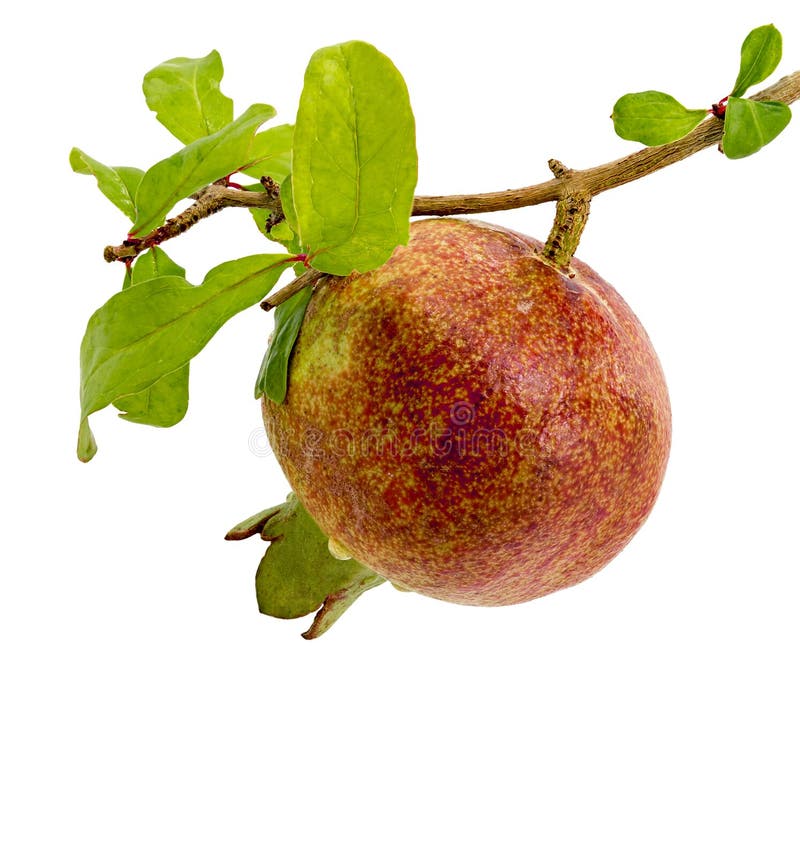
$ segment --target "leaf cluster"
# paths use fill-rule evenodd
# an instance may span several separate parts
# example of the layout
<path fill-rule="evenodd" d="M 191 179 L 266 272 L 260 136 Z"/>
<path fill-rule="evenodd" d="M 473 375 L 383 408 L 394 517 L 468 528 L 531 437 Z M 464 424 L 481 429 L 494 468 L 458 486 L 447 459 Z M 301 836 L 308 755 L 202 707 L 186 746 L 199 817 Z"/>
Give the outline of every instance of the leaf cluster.
<path fill-rule="evenodd" d="M 126 268 L 122 289 L 90 317 L 81 348 L 81 407 L 78 456 L 88 462 L 98 450 L 88 421 L 91 414 L 113 404 L 127 420 L 157 426 L 175 425 L 187 412 L 189 397 L 189 362 L 234 314 L 262 301 L 284 271 L 300 261 L 323 273 L 347 274 L 380 266 L 398 244 L 407 242 L 417 171 L 413 116 L 403 78 L 388 58 L 364 42 L 350 42 L 317 50 L 309 63 L 295 123 L 261 129 L 277 112 L 268 104 L 253 104 L 235 119 L 233 103 L 220 89 L 224 66 L 216 50 L 201 58 L 174 58 L 147 72 L 142 86 L 149 109 L 184 146 L 147 169 L 105 165 L 76 147 L 69 155 L 74 171 L 94 176 L 101 192 L 131 220 L 130 237 L 153 236 L 149 250 Z M 278 184 L 285 220 L 272 226 L 262 210 L 252 211 L 256 225 L 289 252 L 261 254 L 220 263 L 197 287 L 187 281 L 184 270 L 159 247 L 158 231 L 176 204 L 193 198 L 213 183 L 230 184 L 237 174 Z M 275 331 L 257 379 L 256 396 L 266 394 L 280 403 L 286 395 L 289 358 L 312 290 L 305 289 L 276 313 Z"/>
<path fill-rule="evenodd" d="M 791 118 L 790 107 L 780 102 L 751 100 L 742 97 L 750 87 L 766 79 L 776 69 L 782 55 L 782 38 L 780 32 L 770 23 L 752 30 L 742 43 L 739 72 L 730 94 L 711 109 L 688 109 L 668 93 L 651 90 L 623 95 L 614 105 L 612 117 L 617 134 L 623 138 L 640 142 L 648 146 L 655 146 L 670 143 L 686 135 L 711 114 L 723 119 L 724 125 L 721 147 L 727 157 L 737 159 L 752 155 L 774 139 L 788 124 Z"/>

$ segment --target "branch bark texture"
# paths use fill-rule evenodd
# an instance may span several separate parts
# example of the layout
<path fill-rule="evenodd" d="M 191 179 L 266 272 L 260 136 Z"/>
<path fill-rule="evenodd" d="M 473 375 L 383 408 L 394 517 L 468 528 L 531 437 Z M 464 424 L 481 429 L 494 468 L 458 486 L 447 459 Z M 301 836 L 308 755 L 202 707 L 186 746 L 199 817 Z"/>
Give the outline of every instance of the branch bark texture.
<path fill-rule="evenodd" d="M 541 184 L 510 190 L 474 194 L 443 196 L 416 196 L 412 214 L 429 216 L 480 213 L 524 207 L 559 200 L 569 192 L 581 192 L 592 196 L 641 178 L 684 159 L 722 140 L 724 122 L 712 114 L 709 117 L 683 138 L 668 144 L 645 148 L 624 157 L 589 169 L 568 171 L 568 176 L 554 178 Z M 790 104 L 800 99 L 800 71 L 796 71 L 751 97 L 758 101 L 780 101 Z"/>
<path fill-rule="evenodd" d="M 600 193 L 641 178 L 686 158 L 721 141 L 724 121 L 712 114 L 683 138 L 669 144 L 645 148 L 611 162 L 583 170 L 561 170 L 551 179 L 540 184 L 500 191 L 440 196 L 415 196 L 411 216 L 442 216 L 462 214 L 474 214 L 518 208 L 573 198 L 589 200 Z M 118 246 L 105 247 L 104 258 L 109 262 L 131 260 L 143 251 L 185 231 L 201 219 L 227 207 L 265 208 L 271 211 L 277 220 L 282 216 L 279 197 L 274 188 L 267 185 L 264 192 L 242 190 L 215 183 L 196 194 L 196 202 L 183 212 L 145 237 L 129 239 Z M 758 101 L 780 101 L 790 104 L 800 99 L 800 69 L 751 97 Z"/>

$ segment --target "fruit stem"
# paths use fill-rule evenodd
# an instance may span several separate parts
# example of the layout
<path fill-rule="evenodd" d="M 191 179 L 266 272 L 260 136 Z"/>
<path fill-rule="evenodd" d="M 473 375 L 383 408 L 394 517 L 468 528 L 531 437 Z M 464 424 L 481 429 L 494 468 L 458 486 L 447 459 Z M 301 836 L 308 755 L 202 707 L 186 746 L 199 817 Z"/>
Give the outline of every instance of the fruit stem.
<path fill-rule="evenodd" d="M 550 159 L 548 164 L 555 177 L 563 182 L 564 194 L 558 199 L 554 223 L 543 249 L 542 254 L 543 258 L 561 270 L 568 271 L 572 258 L 576 251 L 589 215 L 591 195 L 587 190 L 572 186 L 569 179 L 575 174 L 556 159 Z"/>

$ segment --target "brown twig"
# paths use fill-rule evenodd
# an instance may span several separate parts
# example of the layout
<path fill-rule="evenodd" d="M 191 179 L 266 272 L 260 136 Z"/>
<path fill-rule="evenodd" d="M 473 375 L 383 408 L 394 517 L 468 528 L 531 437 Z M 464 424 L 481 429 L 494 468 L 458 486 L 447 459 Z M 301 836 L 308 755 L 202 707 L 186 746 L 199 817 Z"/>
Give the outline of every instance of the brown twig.
<path fill-rule="evenodd" d="M 724 123 L 713 113 L 694 130 L 679 140 L 665 145 L 645 148 L 617 160 L 584 170 L 570 170 L 543 183 L 515 189 L 481 193 L 440 196 L 415 196 L 411 216 L 443 216 L 461 214 L 474 214 L 518 208 L 567 199 L 570 195 L 588 199 L 605 191 L 641 178 L 720 142 Z M 199 192 L 197 201 L 184 212 L 146 236 L 129 240 L 118 246 L 104 248 L 106 261 L 130 260 L 144 250 L 185 231 L 199 220 L 226 207 L 266 208 L 279 218 L 281 214 L 280 199 L 270 190 L 259 192 L 240 190 L 215 184 Z M 796 71 L 753 96 L 756 101 L 779 101 L 790 104 L 800 99 L 800 71 Z M 279 292 L 267 302 L 274 307 Z"/>
<path fill-rule="evenodd" d="M 723 130 L 723 122 L 712 115 L 684 137 L 672 143 L 642 149 L 622 158 L 589 169 L 569 171 L 569 178 L 557 177 L 540 184 L 506 191 L 450 196 L 415 197 L 413 214 L 430 216 L 478 213 L 524 207 L 560 200 L 564 194 L 565 180 L 572 191 L 582 191 L 592 196 L 638 179 L 677 162 L 721 141 Z M 758 101 L 780 101 L 789 104 L 800 99 L 800 71 L 796 71 L 751 97 Z"/>
<path fill-rule="evenodd" d="M 553 226 L 542 250 L 542 256 L 558 268 L 565 270 L 569 269 L 572 258 L 576 250 L 588 218 L 591 200 L 591 194 L 584 190 L 572 186 L 573 171 L 568 169 L 559 161 L 551 158 L 549 166 L 555 177 L 561 180 L 563 185 L 562 197 L 557 201 L 556 212 Z"/>
<path fill-rule="evenodd" d="M 266 311 L 270 311 L 296 294 L 308 285 L 315 285 L 319 279 L 326 275 L 310 267 L 298 277 L 279 290 L 262 301 L 260 307 Z"/>
<path fill-rule="evenodd" d="M 262 208 L 271 210 L 273 223 L 283 218 L 279 196 L 279 188 L 275 183 L 265 184 L 265 192 L 251 191 L 229 187 L 224 181 L 209 185 L 193 196 L 197 200 L 182 213 L 168 220 L 145 236 L 128 238 L 119 246 L 107 246 L 104 250 L 104 257 L 107 262 L 132 260 L 142 252 L 181 234 L 199 221 L 225 208 L 234 207 Z"/>

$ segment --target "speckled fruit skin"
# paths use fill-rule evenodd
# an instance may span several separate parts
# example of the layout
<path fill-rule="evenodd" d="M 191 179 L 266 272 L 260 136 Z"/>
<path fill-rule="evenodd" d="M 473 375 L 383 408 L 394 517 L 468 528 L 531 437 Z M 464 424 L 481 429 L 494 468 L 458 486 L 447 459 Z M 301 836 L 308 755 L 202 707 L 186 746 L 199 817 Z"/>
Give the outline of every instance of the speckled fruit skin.
<path fill-rule="evenodd" d="M 409 245 L 398 248 L 384 266 L 367 274 L 323 281 L 312 298 L 290 364 L 288 396 L 283 404 L 262 401 L 268 437 L 292 488 L 322 529 L 365 565 L 400 585 L 438 599 L 474 605 L 503 605 L 523 602 L 580 582 L 608 563 L 628 542 L 649 514 L 662 482 L 670 446 L 670 406 L 663 372 L 646 332 L 622 298 L 589 267 L 574 259 L 572 279 L 540 259 L 541 242 L 486 223 L 451 218 L 413 222 Z"/>

